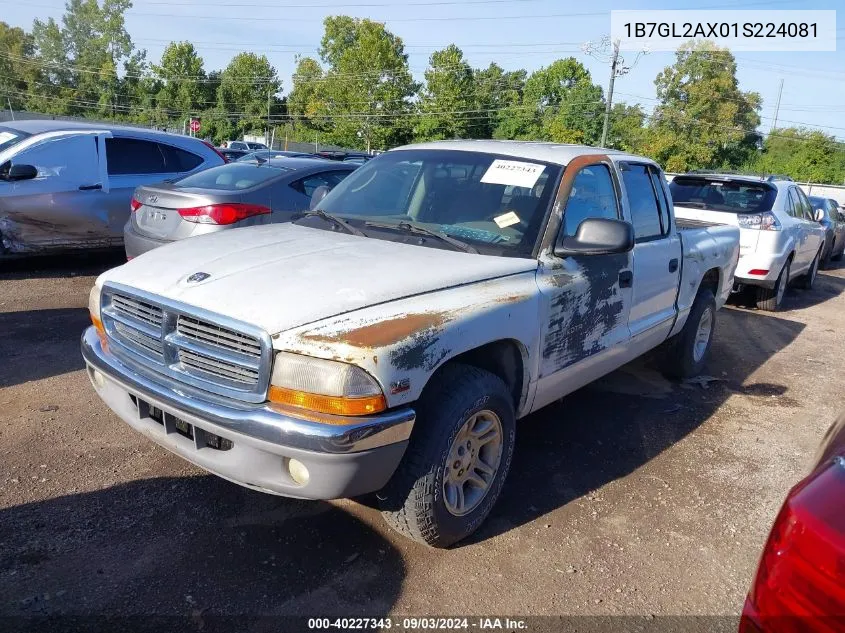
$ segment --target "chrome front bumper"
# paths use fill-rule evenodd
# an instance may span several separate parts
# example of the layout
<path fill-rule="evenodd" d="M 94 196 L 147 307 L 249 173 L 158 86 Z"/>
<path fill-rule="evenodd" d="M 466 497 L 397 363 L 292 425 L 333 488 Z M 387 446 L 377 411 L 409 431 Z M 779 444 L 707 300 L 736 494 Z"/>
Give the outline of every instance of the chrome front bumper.
<path fill-rule="evenodd" d="M 271 493 L 304 498 L 325 499 L 352 496 L 378 490 L 386 484 L 402 458 L 415 420 L 414 410 L 406 408 L 366 417 L 331 418 L 329 423 L 316 422 L 278 412 L 267 405 L 239 402 L 196 389 L 145 369 L 104 349 L 94 328 L 90 327 L 83 333 L 81 346 L 90 379 L 98 394 L 115 413 L 134 428 L 159 444 L 197 465 L 236 483 Z M 290 478 L 286 465 L 292 458 L 304 463 L 310 474 L 308 482 L 300 485 Z M 215 436 L 232 442 L 229 450 L 220 450 L 204 445 L 203 440 Z M 175 431 L 173 420 L 190 424 L 193 429 L 193 439 Z M 163 412 L 164 423 L 148 415 L 151 406 Z"/>

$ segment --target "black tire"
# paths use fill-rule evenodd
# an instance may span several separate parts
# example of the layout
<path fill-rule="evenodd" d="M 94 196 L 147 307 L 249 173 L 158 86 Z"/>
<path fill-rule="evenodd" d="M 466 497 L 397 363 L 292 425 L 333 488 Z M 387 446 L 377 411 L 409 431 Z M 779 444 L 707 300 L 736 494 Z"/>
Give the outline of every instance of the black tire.
<path fill-rule="evenodd" d="M 822 248 L 817 253 L 812 262 L 809 270 L 806 274 L 802 275 L 798 284 L 799 287 L 806 290 L 812 290 L 813 286 L 814 286 L 818 271 L 822 253 Z"/>
<path fill-rule="evenodd" d="M 769 311 L 777 311 L 780 307 L 789 282 L 789 274 L 791 267 L 791 259 L 788 259 L 783 268 L 776 282 L 774 288 L 755 287 L 756 297 L 756 305 L 758 309 Z"/>
<path fill-rule="evenodd" d="M 705 288 L 699 290 L 683 328 L 680 333 L 671 338 L 665 345 L 663 364 L 663 372 L 670 377 L 681 379 L 689 378 L 700 374 L 703 369 L 708 357 L 714 336 L 716 323 L 716 304 L 714 296 L 710 289 Z M 699 327 L 708 311 L 710 326 L 709 337 L 702 353 L 697 344 L 699 331 Z"/>
<path fill-rule="evenodd" d="M 418 403 L 415 427 L 402 462 L 389 483 L 378 495 L 384 519 L 393 529 L 407 537 L 433 547 L 444 548 L 456 543 L 476 530 L 488 515 L 499 495 L 511 463 L 515 437 L 515 417 L 512 396 L 503 381 L 492 373 L 475 367 L 456 363 L 442 367 L 431 380 Z M 455 438 L 472 415 L 485 410 L 495 412 L 501 424 L 501 457 L 486 492 L 476 507 L 463 516 L 457 516 L 448 510 L 444 489 L 444 477 Z"/>
<path fill-rule="evenodd" d="M 819 263 L 819 269 L 825 270 L 829 268 L 832 257 L 834 242 L 831 242 L 830 247 L 821 259 Z M 824 252 L 826 244 L 821 251 Z"/>
<path fill-rule="evenodd" d="M 845 251 L 840 251 L 840 252 L 834 255 L 832 255 L 830 259 L 837 262 L 841 261 L 845 252 Z"/>

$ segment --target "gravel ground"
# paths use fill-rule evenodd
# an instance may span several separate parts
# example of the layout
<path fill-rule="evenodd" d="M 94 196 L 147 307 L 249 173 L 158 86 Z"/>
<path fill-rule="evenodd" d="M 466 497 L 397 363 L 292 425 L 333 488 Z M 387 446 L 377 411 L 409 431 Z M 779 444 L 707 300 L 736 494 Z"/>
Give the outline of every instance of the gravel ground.
<path fill-rule="evenodd" d="M 120 262 L 118 255 L 3 263 L 0 283 L 0 616 L 187 616 L 201 631 L 210 615 L 238 615 L 236 630 L 259 630 L 268 621 L 257 616 L 429 614 L 504 615 L 738 615 L 769 526 L 788 488 L 806 472 L 821 436 L 840 411 L 845 376 L 842 365 L 845 269 L 822 272 L 814 291 L 790 291 L 783 311 L 774 315 L 732 306 L 720 312 L 708 374 L 714 380 L 688 384 L 669 383 L 645 361 L 638 361 L 524 420 L 518 428 L 516 456 L 502 497 L 482 530 L 469 541 L 449 551 L 433 551 L 390 533 L 375 509 L 354 501 L 304 502 L 255 493 L 201 472 L 133 432 L 99 402 L 84 373 L 77 338 L 88 322 L 87 294 L 97 273 Z"/>

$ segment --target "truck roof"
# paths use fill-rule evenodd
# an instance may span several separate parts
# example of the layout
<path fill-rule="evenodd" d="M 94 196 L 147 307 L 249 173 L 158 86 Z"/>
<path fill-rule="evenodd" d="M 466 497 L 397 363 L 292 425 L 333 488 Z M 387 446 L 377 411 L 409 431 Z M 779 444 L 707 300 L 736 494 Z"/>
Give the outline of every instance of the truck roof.
<path fill-rule="evenodd" d="M 544 142 L 497 140 L 452 140 L 448 141 L 435 141 L 402 146 L 389 151 L 397 151 L 413 149 L 437 149 L 482 152 L 509 156 L 529 160 L 537 160 L 553 164 L 566 165 L 573 159 L 583 155 L 596 154 L 602 154 L 657 164 L 650 159 L 610 149 L 576 144 L 563 144 Z"/>

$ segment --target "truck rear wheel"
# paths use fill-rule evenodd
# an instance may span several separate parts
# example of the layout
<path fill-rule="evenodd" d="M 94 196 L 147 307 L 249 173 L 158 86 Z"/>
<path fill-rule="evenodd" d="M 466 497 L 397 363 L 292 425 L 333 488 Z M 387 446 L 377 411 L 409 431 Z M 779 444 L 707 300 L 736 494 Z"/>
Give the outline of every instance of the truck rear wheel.
<path fill-rule="evenodd" d="M 384 518 L 391 527 L 405 536 L 433 547 L 447 547 L 474 532 L 488 515 L 499 495 L 511 463 L 515 437 L 515 417 L 512 397 L 504 382 L 494 374 L 478 368 L 457 363 L 445 366 L 432 378 L 418 404 L 415 428 L 403 460 L 390 482 L 378 495 Z"/>
<path fill-rule="evenodd" d="M 714 296 L 710 289 L 705 288 L 699 290 L 691 308 L 685 324 L 681 332 L 668 341 L 666 345 L 664 361 L 664 372 L 671 377 L 684 379 L 697 375 L 703 370 L 712 343 L 716 320 L 716 304 Z"/>
<path fill-rule="evenodd" d="M 756 287 L 756 305 L 758 309 L 769 311 L 777 311 L 780 307 L 787 287 L 789 282 L 791 263 L 791 258 L 785 264 L 773 288 Z"/>

